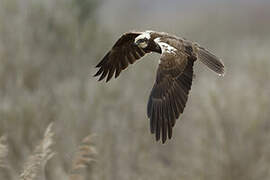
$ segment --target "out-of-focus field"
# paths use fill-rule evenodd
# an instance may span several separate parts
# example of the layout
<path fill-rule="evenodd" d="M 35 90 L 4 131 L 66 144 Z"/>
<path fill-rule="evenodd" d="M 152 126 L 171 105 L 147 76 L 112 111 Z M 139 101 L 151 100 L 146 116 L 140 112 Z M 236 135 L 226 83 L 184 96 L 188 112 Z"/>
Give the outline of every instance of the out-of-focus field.
<path fill-rule="evenodd" d="M 218 180 L 266 180 L 270 179 L 270 22 L 269 2 L 223 1 L 209 1 L 199 4 L 174 1 L 167 4 L 161 1 L 154 4 L 150 2 L 119 1 L 67 0 L 0 0 L 0 137 L 0 179 L 12 180 L 17 179 L 26 168 L 31 155 L 38 154 L 36 148 L 39 144 L 55 153 L 49 160 L 40 167 L 38 179 L 72 179 L 74 158 L 83 138 L 91 134 L 97 135 L 91 139 L 90 156 L 81 158 L 90 160 L 85 163 L 86 171 L 85 175 L 87 179 L 144 180 L 153 179 Z M 154 82 L 159 55 L 151 55 L 131 66 L 116 80 L 109 81 L 111 83 L 98 82 L 92 76 L 95 72 L 94 67 L 121 34 L 132 29 L 166 31 L 196 41 L 222 58 L 226 66 L 226 75 L 222 79 L 199 63 L 194 66 L 196 75 L 186 109 L 174 128 L 173 138 L 164 145 L 156 142 L 150 132 L 146 112 L 147 99 Z M 47 127 L 52 121 L 54 125 L 45 133 Z"/>

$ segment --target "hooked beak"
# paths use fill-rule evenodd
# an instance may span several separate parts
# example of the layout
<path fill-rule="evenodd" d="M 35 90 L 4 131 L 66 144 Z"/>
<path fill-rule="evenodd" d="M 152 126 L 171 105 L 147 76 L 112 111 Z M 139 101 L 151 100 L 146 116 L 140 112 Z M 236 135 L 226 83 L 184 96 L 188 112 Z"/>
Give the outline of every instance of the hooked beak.
<path fill-rule="evenodd" d="M 133 44 L 136 46 L 138 46 L 139 43 L 136 41 L 135 40 Z"/>

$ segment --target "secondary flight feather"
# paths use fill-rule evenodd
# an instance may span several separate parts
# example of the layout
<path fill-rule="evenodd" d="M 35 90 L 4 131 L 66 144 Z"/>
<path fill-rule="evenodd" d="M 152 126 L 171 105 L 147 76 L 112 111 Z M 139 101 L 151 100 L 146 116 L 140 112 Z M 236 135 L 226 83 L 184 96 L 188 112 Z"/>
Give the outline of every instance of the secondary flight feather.
<path fill-rule="evenodd" d="M 151 133 L 155 134 L 157 141 L 161 139 L 163 143 L 168 139 L 166 138 L 172 139 L 172 131 L 176 121 L 183 112 L 187 101 L 189 92 L 191 88 L 193 77 L 193 67 L 194 63 L 197 59 L 203 63 L 209 68 L 221 76 L 224 76 L 224 65 L 221 59 L 196 43 L 167 33 L 152 31 L 146 31 L 142 32 L 129 32 L 122 35 L 117 41 L 112 48 L 96 66 L 99 69 L 94 76 L 99 76 L 99 81 L 105 78 L 107 83 L 113 76 L 118 77 L 122 70 L 126 69 L 129 65 L 142 58 L 144 55 L 152 52 L 161 54 L 159 64 L 156 75 L 156 79 L 148 101 L 147 110 L 147 115 L 150 120 L 150 129 Z"/>

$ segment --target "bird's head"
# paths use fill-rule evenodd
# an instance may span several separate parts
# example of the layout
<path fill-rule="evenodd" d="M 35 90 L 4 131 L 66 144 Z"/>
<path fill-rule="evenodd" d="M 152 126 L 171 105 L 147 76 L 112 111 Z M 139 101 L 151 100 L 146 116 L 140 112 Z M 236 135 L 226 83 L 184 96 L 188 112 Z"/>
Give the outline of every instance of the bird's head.
<path fill-rule="evenodd" d="M 146 32 L 143 33 L 135 38 L 134 44 L 142 48 L 146 48 L 148 45 L 150 38 L 151 38 L 150 33 Z"/>

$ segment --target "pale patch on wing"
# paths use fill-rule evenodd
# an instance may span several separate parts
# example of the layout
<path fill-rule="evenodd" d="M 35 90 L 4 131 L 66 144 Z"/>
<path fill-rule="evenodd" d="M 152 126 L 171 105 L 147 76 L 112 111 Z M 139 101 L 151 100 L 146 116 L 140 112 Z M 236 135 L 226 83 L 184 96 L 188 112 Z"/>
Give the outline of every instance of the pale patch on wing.
<path fill-rule="evenodd" d="M 145 32 L 150 33 L 148 34 L 155 32 L 152 30 L 146 30 Z"/>
<path fill-rule="evenodd" d="M 161 49 L 162 53 L 166 52 L 169 53 L 176 54 L 177 49 L 170 45 L 166 43 L 161 41 L 160 38 L 157 38 L 153 40 L 161 47 Z"/>
<path fill-rule="evenodd" d="M 147 38 L 149 40 L 151 37 L 150 32 L 146 32 L 148 31 L 144 32 L 140 35 L 135 38 L 135 42 L 140 39 L 141 39 Z"/>

